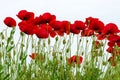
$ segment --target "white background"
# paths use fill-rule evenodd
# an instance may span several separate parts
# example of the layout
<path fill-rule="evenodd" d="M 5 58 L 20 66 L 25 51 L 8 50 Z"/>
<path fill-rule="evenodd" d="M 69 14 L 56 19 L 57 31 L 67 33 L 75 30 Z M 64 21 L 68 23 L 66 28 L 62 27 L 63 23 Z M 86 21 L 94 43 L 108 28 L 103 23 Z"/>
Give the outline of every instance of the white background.
<path fill-rule="evenodd" d="M 0 31 L 5 27 L 6 27 L 3 22 L 3 19 L 8 16 L 10 16 L 16 19 L 17 20 L 16 14 L 21 10 L 25 9 L 26 10 L 34 12 L 36 15 L 37 16 L 44 13 L 45 12 L 49 12 L 56 15 L 58 20 L 70 20 L 68 21 L 72 22 L 79 19 L 80 20 L 85 21 L 85 18 L 90 17 L 88 16 L 96 17 L 103 21 L 106 24 L 110 22 L 112 22 L 120 26 L 120 0 L 0 0 Z"/>

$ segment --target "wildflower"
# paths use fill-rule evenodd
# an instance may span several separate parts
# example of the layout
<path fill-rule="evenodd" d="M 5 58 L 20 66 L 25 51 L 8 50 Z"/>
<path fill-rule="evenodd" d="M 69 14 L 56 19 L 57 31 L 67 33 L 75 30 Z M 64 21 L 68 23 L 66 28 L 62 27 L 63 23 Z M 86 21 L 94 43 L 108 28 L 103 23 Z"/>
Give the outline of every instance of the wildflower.
<path fill-rule="evenodd" d="M 109 42 L 108 43 L 109 46 L 114 47 L 112 46 L 116 45 L 120 47 L 120 36 L 116 35 L 110 35 L 108 38 Z"/>
<path fill-rule="evenodd" d="M 53 39 L 56 35 L 56 32 L 55 31 L 51 31 L 53 32 L 50 32 L 50 35 Z"/>
<path fill-rule="evenodd" d="M 44 13 L 44 14 L 40 16 L 42 24 L 43 23 L 48 23 L 52 21 L 52 20 L 56 20 L 56 16 L 54 15 L 52 15 L 48 12 Z"/>
<path fill-rule="evenodd" d="M 16 25 L 16 21 L 11 17 L 6 17 L 4 20 L 4 24 L 5 24 L 9 27 L 15 27 Z"/>
<path fill-rule="evenodd" d="M 84 30 L 86 27 L 85 28 L 85 23 L 81 21 L 77 20 L 74 22 L 74 24 L 76 28 L 76 29 L 80 30 Z"/>
<path fill-rule="evenodd" d="M 28 21 L 21 21 L 23 22 L 19 22 L 18 27 L 19 25 L 19 30 L 20 28 L 21 32 L 23 32 L 29 35 L 33 35 L 34 33 L 34 31 L 36 27 L 30 20 L 30 22 Z"/>
<path fill-rule="evenodd" d="M 66 20 L 65 20 L 63 21 L 62 22 L 63 30 L 67 35 L 70 34 L 70 22 Z"/>
<path fill-rule="evenodd" d="M 112 47 L 108 47 L 106 51 L 110 53 L 112 53 L 114 50 L 114 48 Z"/>
<path fill-rule="evenodd" d="M 72 32 L 74 34 L 79 34 L 80 32 L 81 31 L 77 29 L 75 25 L 76 24 L 70 24 L 70 32 Z"/>
<path fill-rule="evenodd" d="M 35 59 L 39 57 L 39 54 L 37 53 L 33 53 L 28 56 L 31 57 L 33 59 Z"/>
<path fill-rule="evenodd" d="M 89 29 L 95 31 L 97 33 L 101 33 L 104 28 L 104 23 L 101 21 L 96 20 L 92 21 L 88 28 Z"/>
<path fill-rule="evenodd" d="M 86 30 L 82 30 L 81 35 L 82 36 L 88 36 L 86 37 L 93 35 L 94 35 L 94 31 L 89 29 L 84 29 Z"/>
<path fill-rule="evenodd" d="M 89 26 L 92 22 L 100 20 L 97 18 L 89 17 L 87 18 L 86 19 L 85 23 Z"/>
<path fill-rule="evenodd" d="M 62 24 L 61 21 L 57 21 L 56 20 L 52 21 L 49 23 L 51 27 L 55 30 L 60 30 L 62 28 Z"/>
<path fill-rule="evenodd" d="M 26 10 L 22 10 L 18 12 L 17 16 L 19 19 L 27 21 L 27 20 L 34 19 L 34 13 L 33 12 L 29 12 Z"/>
<path fill-rule="evenodd" d="M 44 38 L 44 39 L 49 37 L 49 34 L 46 29 L 42 28 L 36 28 L 35 33 L 38 38 Z"/>
<path fill-rule="evenodd" d="M 43 60 L 44 58 L 44 56 L 40 55 L 37 53 L 33 53 L 28 56 L 34 60 L 35 59 L 39 60 Z"/>
<path fill-rule="evenodd" d="M 40 27 L 45 29 L 46 31 L 50 33 L 51 32 L 53 31 L 51 26 L 46 24 L 41 24 Z"/>
<path fill-rule="evenodd" d="M 68 63 L 71 64 L 72 63 L 81 64 L 83 60 L 83 57 L 81 56 L 74 55 L 68 59 Z"/>
<path fill-rule="evenodd" d="M 119 32 L 120 32 L 120 30 L 119 30 L 117 25 L 113 23 L 108 23 L 103 30 L 102 33 L 105 35 L 113 34 L 113 35 Z"/>

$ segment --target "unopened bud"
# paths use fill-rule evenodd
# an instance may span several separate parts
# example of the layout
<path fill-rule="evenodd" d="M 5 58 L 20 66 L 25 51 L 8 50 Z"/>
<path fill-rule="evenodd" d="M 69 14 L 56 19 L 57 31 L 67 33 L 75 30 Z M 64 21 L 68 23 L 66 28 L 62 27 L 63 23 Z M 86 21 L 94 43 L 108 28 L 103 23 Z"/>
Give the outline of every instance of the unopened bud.
<path fill-rule="evenodd" d="M 21 34 L 19 35 L 24 36 L 24 33 L 22 32 L 19 33 Z"/>
<path fill-rule="evenodd" d="M 50 37 L 48 40 L 48 45 L 50 45 Z"/>
<path fill-rule="evenodd" d="M 56 42 L 57 42 L 59 38 L 57 37 L 55 38 Z"/>
<path fill-rule="evenodd" d="M 44 48 L 46 45 L 44 41 L 43 46 Z"/>
<path fill-rule="evenodd" d="M 68 47 L 66 50 L 66 52 L 67 54 L 70 50 Z"/>
<path fill-rule="evenodd" d="M 0 51 L 0 58 L 2 58 L 2 53 Z"/>
<path fill-rule="evenodd" d="M 3 33 L 0 33 L 2 40 L 5 38 Z"/>
<path fill-rule="evenodd" d="M 103 60 L 102 64 L 106 66 L 108 63 L 109 62 L 104 62 Z"/>
<path fill-rule="evenodd" d="M 64 44 L 66 44 L 66 40 L 64 38 L 63 43 Z"/>

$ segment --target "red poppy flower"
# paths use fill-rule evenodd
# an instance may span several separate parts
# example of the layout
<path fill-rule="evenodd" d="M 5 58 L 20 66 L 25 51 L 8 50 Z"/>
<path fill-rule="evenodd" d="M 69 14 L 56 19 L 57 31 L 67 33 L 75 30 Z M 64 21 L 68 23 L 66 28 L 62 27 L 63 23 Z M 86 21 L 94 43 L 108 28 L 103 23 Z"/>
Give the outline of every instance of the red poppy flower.
<path fill-rule="evenodd" d="M 47 24 L 41 24 L 40 27 L 45 29 L 46 31 L 50 33 L 51 31 L 52 33 L 52 29 L 53 30 L 51 26 Z"/>
<path fill-rule="evenodd" d="M 74 22 L 74 24 L 76 28 L 76 29 L 80 30 L 84 30 L 86 27 L 85 28 L 85 23 L 81 21 L 77 20 Z"/>
<path fill-rule="evenodd" d="M 56 16 L 54 15 L 52 15 L 48 12 L 44 13 L 45 14 L 38 16 L 40 17 L 36 17 L 34 22 L 36 23 L 34 24 L 38 24 L 37 25 L 49 23 L 54 20 L 55 21 L 56 20 Z"/>
<path fill-rule="evenodd" d="M 101 33 L 104 28 L 104 23 L 102 21 L 94 20 L 93 20 L 89 26 L 88 29 L 90 29 L 98 33 Z"/>
<path fill-rule="evenodd" d="M 60 21 L 54 21 L 56 20 L 52 21 L 48 24 L 55 30 L 61 30 L 62 27 L 63 29 L 62 22 Z"/>
<path fill-rule="evenodd" d="M 33 59 L 35 59 L 39 57 L 39 54 L 37 53 L 33 53 L 28 56 L 31 57 Z"/>
<path fill-rule="evenodd" d="M 35 25 L 40 25 L 41 23 L 41 19 L 39 17 L 35 17 L 34 22 L 33 20 L 34 24 Z"/>
<path fill-rule="evenodd" d="M 20 30 L 25 33 L 29 35 L 33 35 L 34 34 L 34 30 L 36 26 L 31 22 L 23 21 L 18 24 Z"/>
<path fill-rule="evenodd" d="M 99 20 L 98 18 L 97 18 L 90 17 L 86 18 L 85 24 L 86 23 L 88 27 L 91 23 Z"/>
<path fill-rule="evenodd" d="M 8 26 L 9 27 L 15 27 L 16 25 L 16 21 L 11 17 L 6 17 L 4 20 L 4 24 Z"/>
<path fill-rule="evenodd" d="M 19 13 L 17 15 L 18 18 L 22 20 L 27 20 L 34 19 L 34 13 L 33 12 L 29 12 L 26 10 L 23 10 L 19 11 Z"/>
<path fill-rule="evenodd" d="M 116 45 L 120 47 L 120 36 L 116 35 L 111 35 L 108 37 L 109 43 L 108 41 L 108 45 L 112 47 L 113 46 L 116 44 Z"/>
<path fill-rule="evenodd" d="M 109 43 L 108 41 L 108 46 L 113 47 L 115 44 L 115 42 L 110 41 Z"/>
<path fill-rule="evenodd" d="M 83 60 L 83 57 L 81 56 L 74 55 L 68 59 L 68 63 L 71 64 L 72 63 L 81 64 Z"/>
<path fill-rule="evenodd" d="M 64 32 L 59 30 L 54 32 L 56 32 L 56 34 L 58 34 L 60 36 L 64 36 Z"/>
<path fill-rule="evenodd" d="M 62 31 L 63 31 L 67 34 L 70 34 L 70 22 L 69 21 L 65 21 L 65 20 L 61 22 L 62 24 L 62 28 L 63 26 Z"/>
<path fill-rule="evenodd" d="M 106 51 L 110 53 L 112 53 L 114 50 L 114 48 L 112 47 L 108 47 Z"/>
<path fill-rule="evenodd" d="M 98 40 L 102 40 L 106 38 L 106 35 L 102 34 L 96 34 L 96 36 Z"/>
<path fill-rule="evenodd" d="M 56 32 L 55 31 L 51 31 L 53 32 L 50 32 L 50 35 L 53 39 L 56 35 Z"/>
<path fill-rule="evenodd" d="M 47 12 L 43 14 L 42 17 L 43 22 L 48 23 L 53 20 L 56 20 L 56 16 L 54 15 L 52 15 L 48 12 Z"/>
<path fill-rule="evenodd" d="M 70 24 L 70 32 L 74 33 L 75 34 L 79 34 L 80 32 L 81 31 L 77 29 L 75 25 L 76 24 Z"/>
<path fill-rule="evenodd" d="M 85 29 L 87 30 L 82 30 L 81 35 L 82 36 L 89 36 L 94 35 L 94 31 L 89 29 Z"/>
<path fill-rule="evenodd" d="M 44 39 L 49 37 L 49 34 L 47 30 L 43 28 L 36 28 L 35 33 L 38 38 L 43 38 Z"/>
<path fill-rule="evenodd" d="M 106 35 L 113 34 L 113 35 L 120 32 L 120 30 L 119 30 L 117 25 L 113 23 L 110 23 L 106 25 L 102 32 L 102 33 Z"/>
<path fill-rule="evenodd" d="M 34 60 L 35 59 L 40 60 L 44 60 L 44 56 L 40 55 L 37 53 L 33 53 L 28 56 Z"/>

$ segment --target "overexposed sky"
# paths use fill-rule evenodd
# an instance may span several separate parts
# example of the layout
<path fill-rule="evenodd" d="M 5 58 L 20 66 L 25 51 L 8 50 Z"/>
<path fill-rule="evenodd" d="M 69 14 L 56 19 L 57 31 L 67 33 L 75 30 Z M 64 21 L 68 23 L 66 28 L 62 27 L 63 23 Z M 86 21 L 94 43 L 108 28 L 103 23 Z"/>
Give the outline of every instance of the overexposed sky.
<path fill-rule="evenodd" d="M 101 20 L 106 24 L 107 23 L 112 22 L 120 26 L 120 0 L 0 0 L 0 31 L 4 28 L 3 19 L 8 16 L 10 16 L 16 19 L 19 19 L 16 16 L 16 15 L 19 11 L 24 9 L 30 11 L 34 12 L 36 15 L 37 16 L 44 13 L 45 12 L 49 12 L 56 15 L 58 20 L 67 20 L 71 22 L 72 22 L 79 19 L 80 20 L 84 21 L 85 19 L 86 18 L 90 16 L 99 18 Z"/>

